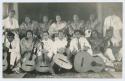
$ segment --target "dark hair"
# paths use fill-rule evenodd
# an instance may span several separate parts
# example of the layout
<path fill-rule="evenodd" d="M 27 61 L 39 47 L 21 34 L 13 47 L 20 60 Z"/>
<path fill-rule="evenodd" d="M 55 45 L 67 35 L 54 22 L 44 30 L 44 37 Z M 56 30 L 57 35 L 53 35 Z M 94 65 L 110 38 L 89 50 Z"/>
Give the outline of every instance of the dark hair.
<path fill-rule="evenodd" d="M 33 37 L 33 31 L 32 30 L 28 30 L 26 31 L 26 35 L 27 37 L 27 33 L 30 32 L 32 35 Z"/>
<path fill-rule="evenodd" d="M 80 30 L 76 30 L 75 29 L 74 34 L 77 32 L 79 32 L 81 35 L 81 31 Z"/>
<path fill-rule="evenodd" d="M 64 32 L 64 30 L 60 30 L 59 29 L 58 34 L 60 33 L 64 33 L 62 34 L 66 35 Z"/>
<path fill-rule="evenodd" d="M 46 33 L 49 35 L 48 31 L 43 31 L 43 34 Z"/>
<path fill-rule="evenodd" d="M 16 35 L 10 31 L 8 31 L 7 34 L 7 36 L 11 36 L 14 37 Z"/>
<path fill-rule="evenodd" d="M 91 34 L 91 38 L 94 31 L 97 35 L 98 37 L 98 31 L 97 30 L 93 30 Z"/>

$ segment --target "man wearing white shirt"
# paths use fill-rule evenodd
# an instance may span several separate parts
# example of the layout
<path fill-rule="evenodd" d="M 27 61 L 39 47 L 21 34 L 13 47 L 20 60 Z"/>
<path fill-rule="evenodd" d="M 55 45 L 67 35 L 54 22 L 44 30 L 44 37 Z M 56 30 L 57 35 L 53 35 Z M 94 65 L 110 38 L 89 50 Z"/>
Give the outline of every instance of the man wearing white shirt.
<path fill-rule="evenodd" d="M 58 33 L 58 37 L 55 38 L 54 47 L 54 54 L 61 53 L 62 54 L 66 53 L 66 49 L 67 51 L 66 47 L 68 42 L 67 39 L 64 34 L 63 31 L 59 31 Z"/>
<path fill-rule="evenodd" d="M 48 64 L 50 71 L 52 74 L 53 75 L 55 75 L 55 73 L 53 69 L 53 66 L 54 62 L 52 61 L 53 51 L 53 42 L 49 37 L 49 33 L 46 31 L 44 31 L 44 32 L 40 34 L 41 39 L 40 40 L 40 41 L 36 47 L 37 49 L 38 59 L 44 58 L 47 64 Z M 42 54 L 44 54 L 44 57 L 43 56 Z"/>
<path fill-rule="evenodd" d="M 19 38 L 18 33 L 19 29 L 19 25 L 17 19 L 14 18 L 15 12 L 15 10 L 10 10 L 7 18 L 3 20 L 3 23 L 4 31 L 12 31 L 15 35 L 15 40 L 17 38 L 18 39 Z"/>
<path fill-rule="evenodd" d="M 17 39 L 15 39 L 15 34 L 11 33 L 13 32 L 8 32 L 7 35 L 7 40 L 5 42 L 6 47 L 9 49 L 9 54 L 11 54 L 7 56 L 10 56 L 9 65 L 10 63 L 10 69 L 13 70 L 15 70 L 18 74 L 19 70 L 20 65 L 19 67 L 20 53 L 20 47 L 19 42 L 21 42 Z M 13 64 L 17 63 L 16 64 L 16 65 Z M 16 67 L 15 68 L 15 66 L 16 66 Z"/>
<path fill-rule="evenodd" d="M 91 46 L 85 37 L 83 36 L 79 30 L 76 30 L 74 34 L 74 38 L 71 39 L 70 45 L 69 49 L 71 53 L 68 57 L 71 58 L 72 56 L 73 55 L 78 54 L 76 53 L 80 50 L 84 50 L 86 51 L 91 55 L 93 55 L 92 51 Z"/>

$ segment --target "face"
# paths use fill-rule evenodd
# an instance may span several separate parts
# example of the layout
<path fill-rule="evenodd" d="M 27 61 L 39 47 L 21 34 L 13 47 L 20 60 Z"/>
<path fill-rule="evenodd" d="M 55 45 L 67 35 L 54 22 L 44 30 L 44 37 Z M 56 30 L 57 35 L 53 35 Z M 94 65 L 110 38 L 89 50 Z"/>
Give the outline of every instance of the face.
<path fill-rule="evenodd" d="M 25 17 L 25 22 L 28 23 L 30 22 L 30 18 L 29 17 Z"/>
<path fill-rule="evenodd" d="M 48 33 L 43 33 L 43 39 L 47 40 L 49 37 Z"/>
<path fill-rule="evenodd" d="M 74 35 L 77 39 L 78 38 L 80 37 L 80 33 L 79 32 L 75 32 Z"/>
<path fill-rule="evenodd" d="M 74 21 L 78 21 L 79 19 L 78 15 L 73 15 L 73 19 Z"/>
<path fill-rule="evenodd" d="M 9 17 L 12 17 L 10 18 L 14 17 L 15 13 L 16 12 L 9 12 Z"/>
<path fill-rule="evenodd" d="M 93 14 L 91 16 L 90 14 L 90 19 L 91 21 L 95 19 L 93 18 L 95 18 Z"/>
<path fill-rule="evenodd" d="M 43 36 L 43 33 L 40 33 L 40 37 L 42 40 Z"/>
<path fill-rule="evenodd" d="M 13 36 L 7 36 L 9 42 L 11 42 L 15 39 L 14 38 Z"/>
<path fill-rule="evenodd" d="M 43 17 L 43 22 L 48 22 L 48 17 L 46 16 Z"/>
<path fill-rule="evenodd" d="M 61 21 L 61 16 L 57 15 L 56 17 L 56 21 L 59 22 Z"/>
<path fill-rule="evenodd" d="M 58 36 L 59 34 L 59 39 L 63 39 L 64 35 L 63 32 L 59 32 Z"/>
<path fill-rule="evenodd" d="M 97 37 L 97 32 L 95 31 L 92 32 L 92 37 L 96 37 L 95 38 Z"/>
<path fill-rule="evenodd" d="M 69 28 L 69 33 L 71 36 L 74 32 L 73 28 Z"/>
<path fill-rule="evenodd" d="M 27 38 L 29 39 L 33 37 L 31 32 L 27 32 Z"/>

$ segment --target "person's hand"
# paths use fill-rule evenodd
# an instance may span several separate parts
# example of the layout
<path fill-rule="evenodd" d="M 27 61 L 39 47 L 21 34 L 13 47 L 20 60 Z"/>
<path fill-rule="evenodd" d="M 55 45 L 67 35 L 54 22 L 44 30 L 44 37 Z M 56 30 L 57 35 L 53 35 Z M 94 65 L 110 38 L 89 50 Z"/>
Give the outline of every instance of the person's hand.
<path fill-rule="evenodd" d="M 58 50 L 59 53 L 64 53 L 65 52 L 65 48 L 61 48 L 59 49 Z"/>
<path fill-rule="evenodd" d="M 75 51 L 74 49 L 72 52 L 72 55 L 76 55 L 77 53 L 76 49 Z"/>
<path fill-rule="evenodd" d="M 84 48 L 85 52 L 86 51 L 90 48 L 86 46 Z"/>

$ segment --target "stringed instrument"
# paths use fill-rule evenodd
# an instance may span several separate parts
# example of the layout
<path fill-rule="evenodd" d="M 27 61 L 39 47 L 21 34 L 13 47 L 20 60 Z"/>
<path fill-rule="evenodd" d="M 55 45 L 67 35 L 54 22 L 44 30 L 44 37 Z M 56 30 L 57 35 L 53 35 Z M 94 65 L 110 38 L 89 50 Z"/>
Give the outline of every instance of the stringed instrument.
<path fill-rule="evenodd" d="M 34 70 L 36 65 L 35 61 L 36 59 L 36 55 L 35 55 L 37 51 L 37 48 L 36 50 L 34 46 L 32 52 L 25 52 L 25 56 L 26 55 L 23 60 L 23 63 L 21 68 L 25 71 L 33 71 Z"/>
<path fill-rule="evenodd" d="M 3 71 L 7 70 L 8 66 L 7 57 L 7 52 L 5 52 L 7 51 L 3 52 Z"/>
<path fill-rule="evenodd" d="M 60 67 L 64 69 L 68 69 L 66 70 L 72 69 L 72 65 L 68 59 L 67 56 L 66 56 L 62 54 L 59 54 L 59 53 L 55 55 L 54 54 L 53 59 L 54 63 L 58 65 Z"/>
<path fill-rule="evenodd" d="M 6 36 L 2 38 L 4 38 L 3 45 L 3 71 L 7 70 L 8 67 L 7 56 L 9 50 L 6 46 L 6 44 L 7 32 L 3 32 L 3 35 Z"/>
<path fill-rule="evenodd" d="M 49 68 L 46 62 L 45 58 L 45 54 L 41 52 L 42 53 L 41 55 L 43 56 L 38 56 L 36 61 L 37 61 L 35 70 L 39 72 L 49 72 Z M 42 48 L 41 51 L 42 51 L 43 48 L 44 50 L 44 45 L 42 41 L 41 43 Z"/>
<path fill-rule="evenodd" d="M 95 57 L 91 56 L 88 52 L 84 51 L 80 51 L 75 55 L 74 62 L 74 67 L 75 71 L 82 73 L 83 72 L 93 71 L 96 72 L 102 72 L 100 71 L 104 70 L 105 66 L 104 62 L 101 58 L 97 56 Z"/>

